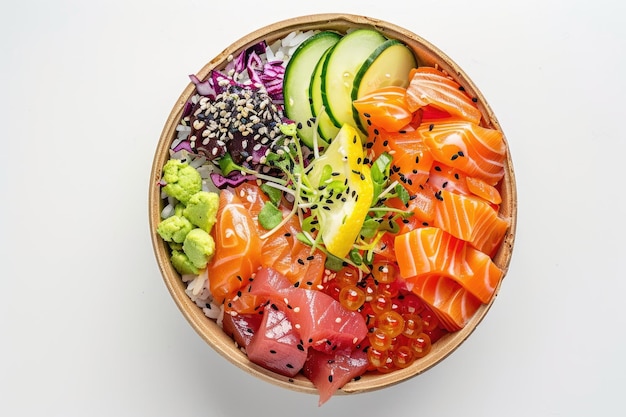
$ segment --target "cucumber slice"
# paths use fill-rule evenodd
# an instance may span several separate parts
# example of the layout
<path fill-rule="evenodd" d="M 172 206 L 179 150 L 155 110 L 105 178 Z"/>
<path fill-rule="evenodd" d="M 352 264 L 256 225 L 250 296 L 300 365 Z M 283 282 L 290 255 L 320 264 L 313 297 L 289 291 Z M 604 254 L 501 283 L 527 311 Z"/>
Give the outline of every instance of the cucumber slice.
<path fill-rule="evenodd" d="M 352 89 L 355 77 L 363 64 L 376 48 L 385 42 L 386 38 L 377 31 L 369 29 L 357 29 L 344 36 L 333 48 L 329 54 L 323 66 L 321 79 L 322 83 L 321 87 L 323 103 L 330 118 L 335 126 L 340 127 L 344 124 L 354 125 L 352 98 Z"/>
<path fill-rule="evenodd" d="M 393 86 L 407 87 L 409 83 L 409 72 L 418 65 L 414 54 L 410 48 L 400 41 L 391 38 L 379 46 L 367 59 L 361 67 L 355 77 L 351 94 L 351 97 L 353 101 L 382 87 Z M 354 119 L 358 127 L 364 132 L 366 131 L 364 122 L 361 118 L 357 110 L 353 106 L 353 113 Z"/>
<path fill-rule="evenodd" d="M 298 135 L 306 146 L 312 147 L 314 134 L 313 115 L 311 109 L 310 84 L 313 73 L 320 59 L 326 51 L 338 42 L 341 36 L 335 32 L 324 31 L 316 34 L 306 40 L 296 49 L 285 70 L 283 85 L 283 90 L 285 101 L 285 113 L 288 118 L 296 122 Z"/>
<path fill-rule="evenodd" d="M 314 71 L 310 84 L 309 96 L 311 97 L 311 110 L 314 117 L 316 117 L 318 124 L 318 135 L 326 142 L 328 142 L 336 136 L 339 131 L 339 128 L 335 126 L 324 107 L 322 96 L 321 84 L 322 84 L 321 76 L 324 63 L 332 48 L 331 48 L 323 54 Z"/>

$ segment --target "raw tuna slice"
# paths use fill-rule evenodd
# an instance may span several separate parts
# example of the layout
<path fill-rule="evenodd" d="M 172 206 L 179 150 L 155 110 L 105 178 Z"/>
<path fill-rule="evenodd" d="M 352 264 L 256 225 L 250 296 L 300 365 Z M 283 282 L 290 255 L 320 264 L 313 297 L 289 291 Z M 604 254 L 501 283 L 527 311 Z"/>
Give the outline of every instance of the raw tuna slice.
<path fill-rule="evenodd" d="M 364 319 L 361 314 L 346 309 L 337 301 L 330 296 L 322 292 L 294 287 L 284 276 L 270 268 L 261 268 L 256 274 L 252 283 L 244 290 L 237 300 L 233 301 L 228 308 L 239 313 L 257 311 L 264 305 L 268 303 L 284 311 L 304 342 L 305 348 L 311 347 L 329 353 L 336 351 L 350 351 L 367 335 L 367 328 Z"/>
<path fill-rule="evenodd" d="M 257 331 L 261 324 L 263 318 L 262 314 L 239 314 L 235 316 L 229 314 L 225 314 L 223 320 L 223 330 L 236 341 L 239 346 L 247 347 L 252 337 Z"/>
<path fill-rule="evenodd" d="M 258 330 L 251 339 L 246 349 L 247 356 L 253 362 L 265 368 L 286 376 L 293 377 L 301 370 L 307 357 L 307 352 L 302 344 L 299 336 L 284 312 L 267 305 L 264 310 L 263 319 Z"/>
<path fill-rule="evenodd" d="M 334 393 L 352 379 L 361 375 L 365 372 L 368 366 L 368 361 L 367 354 L 360 349 L 356 349 L 349 354 L 342 353 L 332 354 L 327 354 L 310 348 L 303 370 L 303 374 L 310 379 L 319 392 L 319 404 L 320 406 L 330 399 Z"/>

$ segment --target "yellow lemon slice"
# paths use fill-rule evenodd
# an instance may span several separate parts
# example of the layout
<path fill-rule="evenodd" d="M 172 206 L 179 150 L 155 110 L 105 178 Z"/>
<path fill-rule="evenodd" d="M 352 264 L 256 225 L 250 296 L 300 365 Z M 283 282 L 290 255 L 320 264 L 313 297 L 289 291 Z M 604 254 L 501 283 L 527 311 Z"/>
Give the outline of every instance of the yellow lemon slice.
<path fill-rule="evenodd" d="M 336 136 L 321 156 L 313 161 L 308 177 L 311 184 L 319 193 L 311 212 L 319 218 L 319 229 L 323 243 L 329 253 L 340 258 L 345 258 L 349 253 L 358 236 L 373 199 L 373 183 L 369 166 L 364 163 L 364 154 L 362 142 L 358 131 L 350 125 L 344 124 Z"/>

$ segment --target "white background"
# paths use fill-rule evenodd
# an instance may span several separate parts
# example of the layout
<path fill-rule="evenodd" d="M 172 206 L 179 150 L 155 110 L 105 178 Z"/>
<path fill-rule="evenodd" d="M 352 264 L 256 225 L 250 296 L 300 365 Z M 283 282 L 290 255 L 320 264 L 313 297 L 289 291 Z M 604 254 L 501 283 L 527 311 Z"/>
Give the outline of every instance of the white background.
<path fill-rule="evenodd" d="M 3 3 L 0 13 L 0 193 L 0 416 L 297 416 L 331 415 L 598 416 L 625 415 L 626 355 L 624 175 L 626 171 L 626 54 L 625 3 L 617 1 L 423 1 L 277 1 L 264 8 L 256 1 L 23 0 Z M 154 258 L 149 235 L 147 202 L 150 168 L 156 144 L 169 111 L 193 73 L 232 42 L 248 32 L 278 20 L 322 11 L 369 15 L 400 25 L 429 40 L 455 60 L 478 85 L 497 115 L 509 141 L 517 178 L 519 205 L 518 232 L 510 271 L 490 312 L 469 340 L 440 365 L 400 385 L 372 393 L 335 397 L 318 410 L 316 396 L 288 391 L 251 377 L 211 350 L 185 321 L 166 290 Z"/>

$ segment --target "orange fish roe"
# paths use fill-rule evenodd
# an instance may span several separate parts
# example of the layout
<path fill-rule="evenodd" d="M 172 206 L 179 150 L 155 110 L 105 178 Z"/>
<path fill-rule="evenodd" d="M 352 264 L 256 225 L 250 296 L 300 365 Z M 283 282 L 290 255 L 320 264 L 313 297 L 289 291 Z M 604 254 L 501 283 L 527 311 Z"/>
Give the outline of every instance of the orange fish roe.
<path fill-rule="evenodd" d="M 330 278 L 323 283 L 323 291 L 336 299 L 347 309 L 360 312 L 365 318 L 369 333 L 361 345 L 366 352 L 369 364 L 368 372 L 388 372 L 408 367 L 416 360 L 428 354 L 433 343 L 448 332 L 440 323 L 437 317 L 427 305 L 409 289 L 399 275 L 399 268 L 393 261 L 376 262 L 371 274 L 364 276 L 358 281 L 345 278 L 359 275 L 350 266 L 335 274 L 329 273 Z"/>

